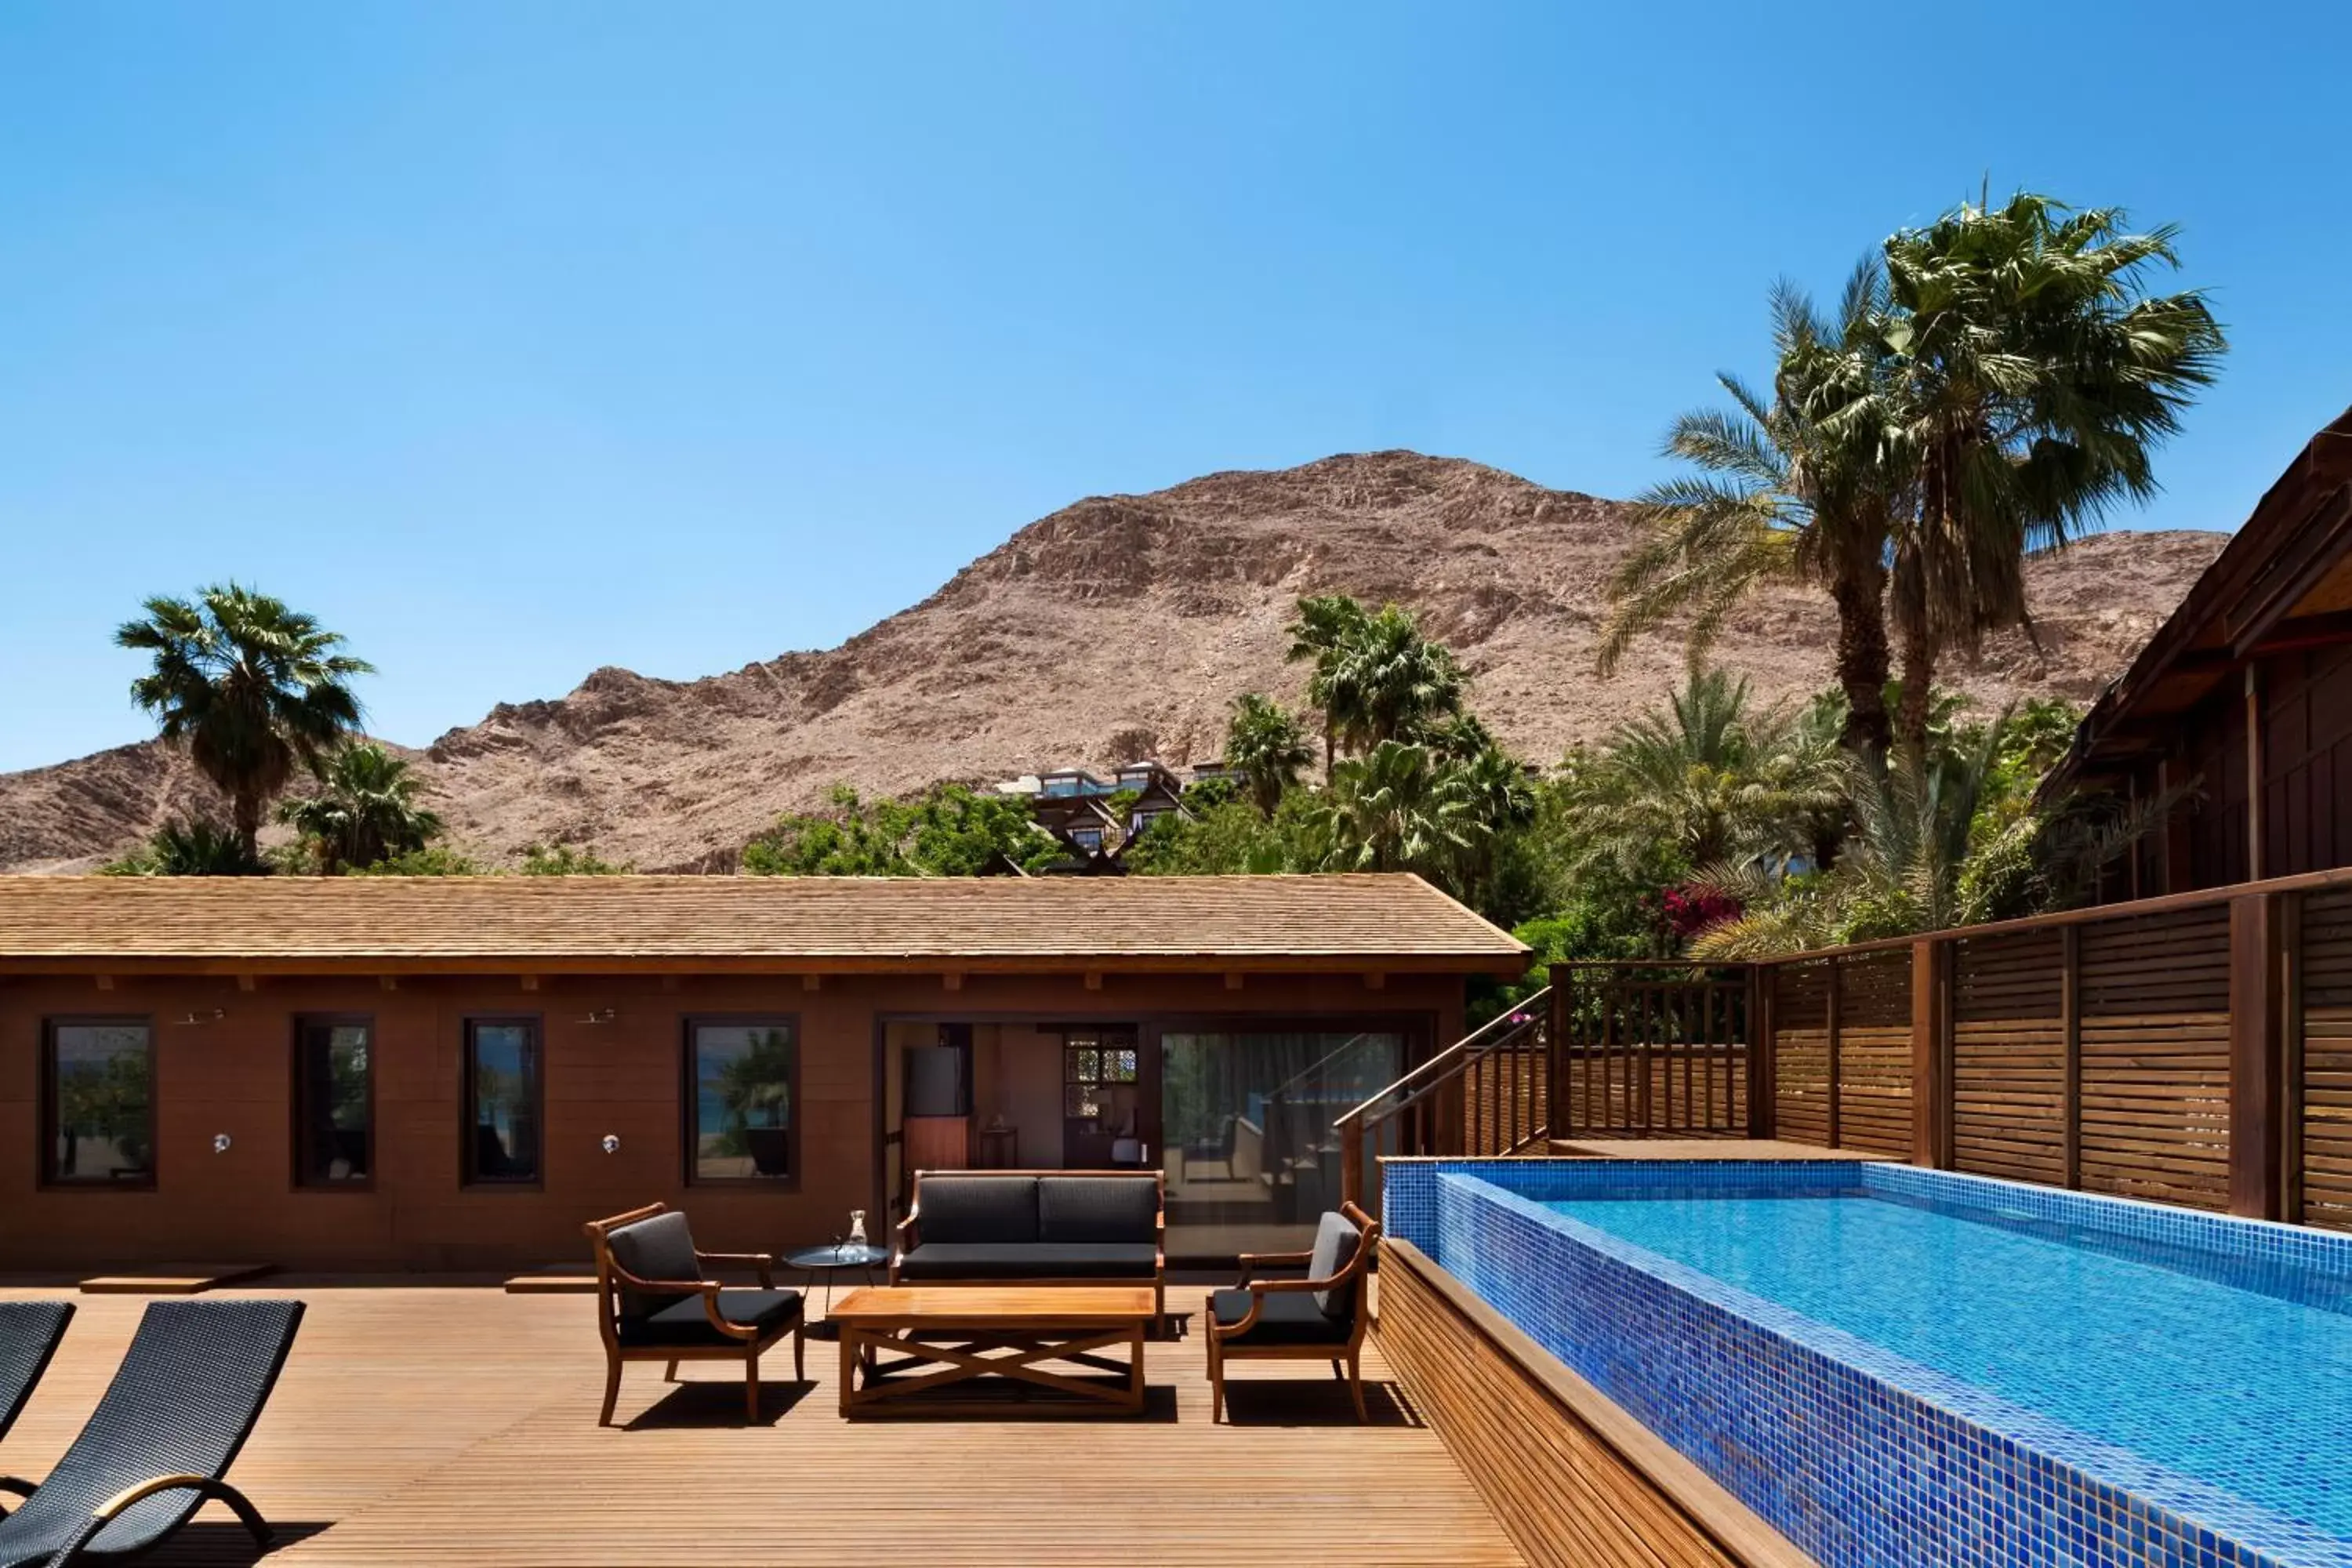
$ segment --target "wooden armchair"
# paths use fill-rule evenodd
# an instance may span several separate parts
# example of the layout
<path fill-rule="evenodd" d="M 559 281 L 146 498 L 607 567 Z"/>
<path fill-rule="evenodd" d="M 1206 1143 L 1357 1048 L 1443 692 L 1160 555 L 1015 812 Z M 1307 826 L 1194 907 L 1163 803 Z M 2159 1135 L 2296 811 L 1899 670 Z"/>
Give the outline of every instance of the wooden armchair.
<path fill-rule="evenodd" d="M 625 1361 L 665 1361 L 671 1382 L 681 1360 L 741 1360 L 745 1364 L 747 1417 L 759 1417 L 759 1356 L 788 1332 L 793 1337 L 795 1379 L 804 1378 L 805 1317 L 801 1291 L 773 1288 L 772 1255 L 705 1253 L 695 1249 L 683 1215 L 657 1203 L 583 1226 L 593 1249 L 599 1301 L 599 1328 L 609 1364 L 599 1425 L 611 1425 Z M 729 1289 L 706 1275 L 714 1264 L 751 1268 L 760 1281 L 760 1289 Z"/>
<path fill-rule="evenodd" d="M 1223 1419 L 1225 1361 L 1234 1359 L 1328 1361 L 1335 1375 L 1347 1380 L 1359 1422 L 1368 1420 L 1361 1387 L 1360 1350 L 1370 1322 L 1369 1279 L 1380 1231 L 1380 1224 L 1352 1202 L 1320 1217 L 1315 1247 L 1307 1252 L 1242 1255 L 1243 1278 L 1236 1288 L 1214 1292 L 1208 1300 L 1206 1352 L 1213 1393 L 1213 1422 Z M 1304 1267 L 1306 1279 L 1260 1279 L 1256 1270 L 1270 1267 Z"/>

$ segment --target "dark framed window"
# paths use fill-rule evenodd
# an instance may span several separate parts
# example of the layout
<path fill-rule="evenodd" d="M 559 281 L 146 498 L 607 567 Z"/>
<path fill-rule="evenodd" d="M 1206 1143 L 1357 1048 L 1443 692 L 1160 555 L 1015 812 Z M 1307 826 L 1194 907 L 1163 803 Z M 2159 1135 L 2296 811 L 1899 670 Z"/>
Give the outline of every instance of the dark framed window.
<path fill-rule="evenodd" d="M 465 1022 L 464 1074 L 463 1179 L 467 1185 L 535 1185 L 542 1180 L 543 1073 L 541 1026 L 537 1017 L 472 1017 Z"/>
<path fill-rule="evenodd" d="M 797 1181 L 799 1166 L 797 1019 L 784 1016 L 754 1017 L 714 1016 L 686 1019 L 684 1101 L 688 1181 L 698 1184 L 738 1182 L 762 1184 L 788 1184 Z"/>
<path fill-rule="evenodd" d="M 296 1018 L 293 1069 L 295 1184 L 302 1188 L 362 1190 L 372 1183 L 373 1143 L 373 1019 L 364 1016 L 303 1016 Z"/>
<path fill-rule="evenodd" d="M 42 1179 L 48 1185 L 140 1188 L 154 1185 L 154 1057 L 152 1026 L 146 1018 L 62 1018 L 44 1021 L 42 1059 Z"/>

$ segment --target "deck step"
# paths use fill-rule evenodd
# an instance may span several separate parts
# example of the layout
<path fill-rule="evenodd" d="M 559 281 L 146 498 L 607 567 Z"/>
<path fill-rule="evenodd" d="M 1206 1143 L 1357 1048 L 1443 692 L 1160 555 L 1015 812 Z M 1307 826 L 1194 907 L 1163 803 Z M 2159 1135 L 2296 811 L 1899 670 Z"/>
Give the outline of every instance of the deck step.
<path fill-rule="evenodd" d="M 181 1296 L 196 1295 L 211 1289 L 249 1281 L 275 1271 L 277 1265 L 269 1263 L 178 1263 L 157 1265 L 121 1273 L 87 1278 L 79 1282 L 79 1290 L 85 1294 L 140 1294 Z"/>

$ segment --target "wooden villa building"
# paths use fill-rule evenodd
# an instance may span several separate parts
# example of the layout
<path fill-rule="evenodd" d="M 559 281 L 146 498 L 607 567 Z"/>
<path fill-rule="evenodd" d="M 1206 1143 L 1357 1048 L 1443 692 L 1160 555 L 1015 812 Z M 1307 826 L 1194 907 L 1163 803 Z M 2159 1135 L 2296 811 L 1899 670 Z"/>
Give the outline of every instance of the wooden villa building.
<path fill-rule="evenodd" d="M 2314 437 L 2132 664 L 2086 716 L 2073 751 L 2048 787 L 2105 789 L 2138 801 L 2177 794 L 2183 801 L 2101 891 L 2111 901 L 2352 866 L 2352 410 Z"/>
<path fill-rule="evenodd" d="M 1165 1168 L 1171 1257 L 1299 1247 L 1341 1188 L 1332 1118 L 1461 1034 L 1466 977 L 1518 975 L 1528 955 L 1517 942 L 1412 876 L 911 879 L 693 877 L 409 879 L 0 879 L 0 1250 L 19 1268 L 227 1258 L 346 1269 L 517 1268 L 580 1257 L 582 1221 L 657 1199 L 690 1206 L 703 1246 L 767 1252 L 838 1237 L 858 1208 L 879 1238 L 913 1169 L 971 1165 Z"/>

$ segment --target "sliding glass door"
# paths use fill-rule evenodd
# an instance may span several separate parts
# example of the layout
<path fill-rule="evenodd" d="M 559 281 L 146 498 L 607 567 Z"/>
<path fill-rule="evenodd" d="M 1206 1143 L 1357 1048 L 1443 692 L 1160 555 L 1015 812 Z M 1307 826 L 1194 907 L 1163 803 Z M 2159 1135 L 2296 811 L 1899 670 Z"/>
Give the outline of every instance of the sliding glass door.
<path fill-rule="evenodd" d="M 1341 1201 L 1340 1144 L 1331 1124 L 1339 1115 L 1395 1080 L 1403 1071 L 1407 1037 L 1399 1030 L 1264 1028 L 1169 1029 L 1160 1033 L 1161 1119 L 1167 1143 L 1169 1252 L 1177 1257 L 1228 1257 L 1242 1251 L 1298 1250 L 1309 1246 L 1318 1216 Z"/>

